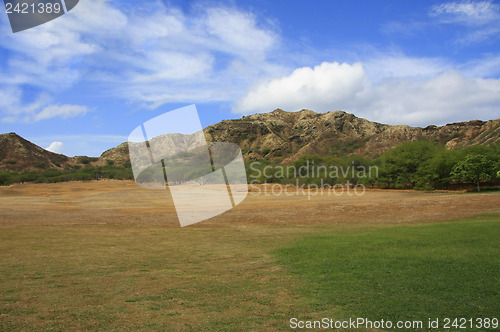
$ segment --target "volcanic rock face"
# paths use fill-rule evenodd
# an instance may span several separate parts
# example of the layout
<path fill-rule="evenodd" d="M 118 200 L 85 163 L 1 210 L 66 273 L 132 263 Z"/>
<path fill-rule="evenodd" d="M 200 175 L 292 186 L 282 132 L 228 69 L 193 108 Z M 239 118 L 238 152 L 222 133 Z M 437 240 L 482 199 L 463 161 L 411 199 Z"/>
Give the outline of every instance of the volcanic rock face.
<path fill-rule="evenodd" d="M 297 112 L 287 112 L 278 109 L 270 113 L 247 116 L 241 119 L 224 121 L 205 128 L 206 137 L 210 141 L 229 141 L 239 144 L 244 152 L 245 160 L 257 160 L 266 157 L 273 158 L 280 157 L 285 164 L 307 154 L 325 155 L 330 154 L 342 155 L 354 153 L 362 156 L 374 157 L 403 142 L 419 140 L 435 141 L 446 145 L 449 149 L 477 144 L 486 144 L 496 142 L 500 136 L 500 119 L 485 122 L 477 120 L 450 124 L 441 127 L 431 126 L 424 128 L 405 126 L 392 126 L 369 121 L 342 111 L 335 111 L 327 113 L 318 113 L 308 110 Z"/>

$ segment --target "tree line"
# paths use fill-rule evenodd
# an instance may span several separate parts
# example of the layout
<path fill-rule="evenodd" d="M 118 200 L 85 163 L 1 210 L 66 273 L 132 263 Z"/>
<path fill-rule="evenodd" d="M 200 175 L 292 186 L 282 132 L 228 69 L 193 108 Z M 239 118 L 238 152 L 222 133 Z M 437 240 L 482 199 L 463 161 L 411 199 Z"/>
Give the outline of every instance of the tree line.
<path fill-rule="evenodd" d="M 412 189 L 423 190 L 469 188 L 473 186 L 479 191 L 484 184 L 500 187 L 500 142 L 494 144 L 469 146 L 464 148 L 449 150 L 444 146 L 428 141 L 405 142 L 373 159 L 354 155 L 342 157 L 331 156 L 305 155 L 291 164 L 285 166 L 266 159 L 258 162 L 246 162 L 248 183 L 273 183 L 324 186 L 339 184 L 362 185 L 367 187 L 389 189 Z M 48 183 L 71 181 L 83 181 L 105 179 L 133 180 L 132 170 L 129 162 L 121 166 L 115 166 L 111 160 L 104 166 L 93 166 L 89 163 L 61 169 L 48 169 L 37 171 L 19 173 L 13 172 L 0 172 L 0 185 L 29 182 Z M 183 170 L 190 169 L 185 161 L 181 166 L 182 174 L 190 179 L 196 178 L 201 171 L 196 168 L 186 175 Z M 143 175 L 147 177 L 150 172 L 145 171 Z M 185 160 L 193 161 L 189 157 Z"/>
<path fill-rule="evenodd" d="M 445 146 L 430 141 L 416 141 L 404 143 L 372 159 L 353 155 L 344 157 L 308 155 L 302 157 L 294 162 L 283 171 L 282 165 L 274 164 L 270 161 L 255 162 L 246 164 L 249 183 L 308 184 L 318 186 L 341 184 L 363 185 L 374 188 L 395 189 L 410 189 L 425 190 L 467 188 L 473 185 L 479 191 L 482 184 L 490 184 L 494 186 L 500 184 L 500 143 L 471 146 L 452 150 L 448 150 Z"/>
<path fill-rule="evenodd" d="M 27 182 L 42 183 L 51 183 L 73 181 L 85 181 L 105 179 L 119 179 L 117 180 L 133 179 L 132 170 L 129 163 L 127 163 L 123 166 L 116 166 L 109 162 L 104 166 L 93 166 L 87 163 L 82 168 L 82 165 L 76 165 L 62 169 L 51 168 L 39 171 L 21 172 L 23 173 L 11 172 L 0 172 L 0 185 L 9 185 L 15 183 L 23 183 Z"/>

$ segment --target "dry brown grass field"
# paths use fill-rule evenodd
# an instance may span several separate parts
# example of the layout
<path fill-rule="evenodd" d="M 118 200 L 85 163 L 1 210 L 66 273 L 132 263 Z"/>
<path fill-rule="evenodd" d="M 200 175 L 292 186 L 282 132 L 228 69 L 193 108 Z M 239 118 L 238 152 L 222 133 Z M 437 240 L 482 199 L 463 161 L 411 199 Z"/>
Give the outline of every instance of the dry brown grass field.
<path fill-rule="evenodd" d="M 121 330 L 287 330 L 289 318 L 295 315 L 312 318 L 328 315 L 333 308 L 320 307 L 298 293 L 303 281 L 289 275 L 274 259 L 272 251 L 306 235 L 326 231 L 339 231 L 393 227 L 415 223 L 439 222 L 500 211 L 500 193 L 472 194 L 369 190 L 362 196 L 336 195 L 330 192 L 271 195 L 252 193 L 236 208 L 209 220 L 184 228 L 179 227 L 175 211 L 168 192 L 143 190 L 130 181 L 100 181 L 47 184 L 24 184 L 0 187 L 0 330 L 80 330 L 84 329 Z"/>
<path fill-rule="evenodd" d="M 281 226 L 302 225 L 319 225 L 364 223 L 419 222 L 447 220 L 498 211 L 500 203 L 500 196 L 496 194 L 463 194 L 439 192 L 435 193 L 412 191 L 384 190 L 368 190 L 362 195 L 357 195 L 353 192 L 341 194 L 330 191 L 317 192 L 290 188 L 286 194 L 277 187 L 261 185 L 255 186 L 243 203 L 222 215 L 192 226 L 196 228 L 204 228 L 261 225 L 277 225 Z M 91 224 L 98 225 L 135 225 L 146 224 L 169 228 L 179 228 L 174 206 L 168 191 L 143 189 L 137 186 L 131 181 L 96 181 L 47 184 L 18 184 L 7 187 L 0 187 L 0 226 L 85 225 Z"/>

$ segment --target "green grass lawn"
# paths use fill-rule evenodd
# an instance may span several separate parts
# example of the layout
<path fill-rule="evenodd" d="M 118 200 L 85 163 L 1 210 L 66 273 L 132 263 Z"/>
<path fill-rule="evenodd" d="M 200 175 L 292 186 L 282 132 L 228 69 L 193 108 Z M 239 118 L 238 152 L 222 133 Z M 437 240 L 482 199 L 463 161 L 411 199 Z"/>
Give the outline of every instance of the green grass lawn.
<path fill-rule="evenodd" d="M 491 215 L 447 223 L 414 225 L 359 231 L 329 232 L 308 236 L 275 251 L 280 263 L 304 283 L 300 294 L 312 299 L 320 308 L 331 311 L 330 316 L 341 318 L 365 317 L 374 320 L 399 320 L 416 319 L 425 321 L 429 318 L 455 318 L 500 317 L 500 215 Z"/>
<path fill-rule="evenodd" d="M 311 319 L 353 317 L 404 319 L 451 316 L 482 317 L 499 315 L 499 248 L 500 215 L 444 223 L 416 225 L 382 224 L 345 224 L 321 226 L 250 226 L 168 229 L 152 225 L 84 225 L 7 227 L 0 229 L 0 331 L 39 330 L 162 330 L 222 331 L 289 330 L 289 318 Z"/>

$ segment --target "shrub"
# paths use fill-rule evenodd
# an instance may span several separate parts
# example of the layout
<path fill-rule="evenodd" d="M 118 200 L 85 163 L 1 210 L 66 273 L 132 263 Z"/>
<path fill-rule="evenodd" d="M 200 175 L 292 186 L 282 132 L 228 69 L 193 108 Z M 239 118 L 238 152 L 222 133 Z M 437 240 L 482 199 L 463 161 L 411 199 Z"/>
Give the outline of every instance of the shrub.
<path fill-rule="evenodd" d="M 271 123 L 272 128 L 277 132 L 281 132 L 284 126 L 280 124 Z"/>
<path fill-rule="evenodd" d="M 44 168 L 48 165 L 44 162 L 37 162 L 35 165 L 35 167 L 40 168 Z"/>
<path fill-rule="evenodd" d="M 15 173 L 5 172 L 0 172 L 0 186 L 6 186 L 11 184 L 12 182 L 13 175 L 15 175 Z"/>

